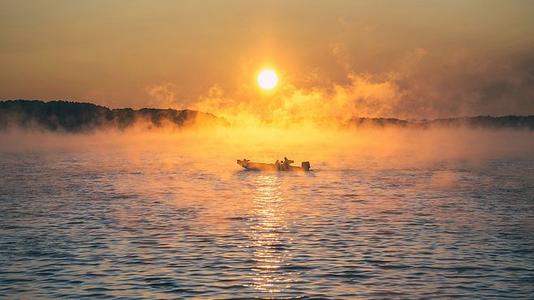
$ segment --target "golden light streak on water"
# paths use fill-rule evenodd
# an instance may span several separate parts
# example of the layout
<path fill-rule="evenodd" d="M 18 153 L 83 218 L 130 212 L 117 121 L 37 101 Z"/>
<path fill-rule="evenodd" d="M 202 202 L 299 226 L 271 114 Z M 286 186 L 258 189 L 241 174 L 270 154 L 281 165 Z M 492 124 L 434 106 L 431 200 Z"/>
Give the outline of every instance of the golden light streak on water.
<path fill-rule="evenodd" d="M 283 207 L 285 203 L 280 186 L 281 182 L 278 174 L 270 174 L 258 176 L 255 182 L 257 186 L 253 199 L 253 204 L 254 218 L 251 224 L 251 233 L 252 247 L 254 247 L 254 269 L 253 285 L 259 292 L 277 293 L 290 288 L 292 280 L 289 275 L 281 269 L 291 254 L 287 249 L 291 246 L 287 244 L 291 240 L 283 238 L 284 233 L 287 232 L 285 211 Z"/>

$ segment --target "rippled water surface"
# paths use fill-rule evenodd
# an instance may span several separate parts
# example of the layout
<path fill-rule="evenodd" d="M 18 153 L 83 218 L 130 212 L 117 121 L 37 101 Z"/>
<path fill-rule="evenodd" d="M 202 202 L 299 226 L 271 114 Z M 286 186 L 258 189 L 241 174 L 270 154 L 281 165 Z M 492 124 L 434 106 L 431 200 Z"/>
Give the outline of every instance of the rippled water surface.
<path fill-rule="evenodd" d="M 85 297 L 96 299 L 111 297 L 165 299 L 186 297 L 211 298 L 286 298 L 301 297 L 352 298 L 426 298 L 431 296 L 481 298 L 501 297 L 530 298 L 534 292 L 534 161 L 523 158 L 492 159 L 482 164 L 447 161 L 412 166 L 390 167 L 371 157 L 355 158 L 353 164 L 312 162 L 316 170 L 310 174 L 245 172 L 236 165 L 233 157 L 214 156 L 213 160 L 197 161 L 179 148 L 132 151 L 111 147 L 106 149 L 82 150 L 2 152 L 0 159 L 0 294 L 8 298 Z"/>

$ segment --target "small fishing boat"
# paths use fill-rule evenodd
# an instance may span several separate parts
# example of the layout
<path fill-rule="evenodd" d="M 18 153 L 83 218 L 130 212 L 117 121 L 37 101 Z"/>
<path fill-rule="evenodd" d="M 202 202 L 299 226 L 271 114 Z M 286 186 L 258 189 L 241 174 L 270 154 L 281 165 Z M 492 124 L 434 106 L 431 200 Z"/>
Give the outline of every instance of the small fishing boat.
<path fill-rule="evenodd" d="M 310 163 L 307 161 L 302 162 L 300 167 L 298 166 L 292 166 L 289 164 L 294 162 L 289 159 L 289 163 L 283 164 L 285 163 L 266 163 L 252 162 L 246 159 L 241 160 L 237 160 L 237 164 L 248 170 L 263 171 L 310 171 Z"/>

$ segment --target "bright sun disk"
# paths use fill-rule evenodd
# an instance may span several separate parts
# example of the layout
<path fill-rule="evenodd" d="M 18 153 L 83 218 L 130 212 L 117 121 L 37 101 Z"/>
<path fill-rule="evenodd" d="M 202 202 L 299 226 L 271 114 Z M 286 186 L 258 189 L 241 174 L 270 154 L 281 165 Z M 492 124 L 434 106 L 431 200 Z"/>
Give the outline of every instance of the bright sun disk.
<path fill-rule="evenodd" d="M 276 87 L 276 86 L 278 82 L 278 77 L 275 71 L 271 69 L 263 69 L 259 74 L 257 78 L 257 81 L 260 87 L 265 90 L 271 90 Z"/>

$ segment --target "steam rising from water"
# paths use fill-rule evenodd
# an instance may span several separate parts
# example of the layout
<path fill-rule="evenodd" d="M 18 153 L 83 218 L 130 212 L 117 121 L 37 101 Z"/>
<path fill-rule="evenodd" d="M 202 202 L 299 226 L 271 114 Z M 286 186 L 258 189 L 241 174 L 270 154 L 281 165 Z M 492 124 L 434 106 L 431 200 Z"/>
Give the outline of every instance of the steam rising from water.
<path fill-rule="evenodd" d="M 449 54 L 437 53 L 430 55 L 426 49 L 416 49 L 389 69 L 382 72 L 363 72 L 351 69 L 344 71 L 341 81 L 330 81 L 317 74 L 308 80 L 299 79 L 289 75 L 281 80 L 281 85 L 275 94 L 259 94 L 257 87 L 251 84 L 243 84 L 234 90 L 227 90 L 216 84 L 202 97 L 186 104 L 198 110 L 217 114 L 240 123 L 254 119 L 274 121 L 280 124 L 291 124 L 305 120 L 331 120 L 343 121 L 353 117 L 435 118 L 469 115 L 486 115 L 531 114 L 533 110 L 531 100 L 533 93 L 531 81 L 533 60 L 530 56 L 511 57 L 507 59 L 487 57 L 459 50 L 448 49 Z M 432 56 L 431 61 L 427 61 L 427 56 Z"/>
<path fill-rule="evenodd" d="M 190 157 L 192 163 L 204 165 L 209 168 L 220 167 L 238 168 L 234 159 L 248 158 L 257 161 L 273 162 L 286 156 L 297 161 L 311 161 L 314 169 L 375 168 L 417 167 L 423 164 L 448 163 L 464 163 L 474 166 L 479 165 L 490 159 L 509 158 L 533 158 L 534 140 L 532 131 L 473 129 L 424 129 L 376 128 L 354 129 L 322 128 L 312 125 L 298 127 L 282 128 L 265 126 L 261 127 L 230 127 L 192 128 L 180 130 L 170 129 L 147 130 L 138 128 L 121 131 L 110 130 L 81 135 L 49 133 L 38 133 L 12 130 L 1 134 L 0 152 L 90 151 L 105 151 L 112 148 L 119 148 L 134 156 L 142 155 L 146 149 L 174 152 Z M 455 180 L 444 173 L 433 179 L 436 185 L 446 185 Z"/>

